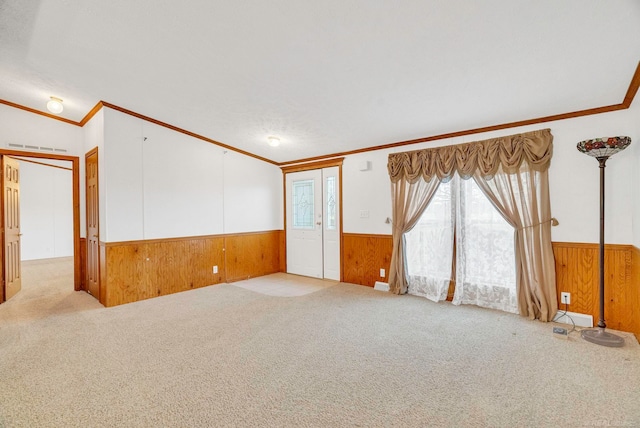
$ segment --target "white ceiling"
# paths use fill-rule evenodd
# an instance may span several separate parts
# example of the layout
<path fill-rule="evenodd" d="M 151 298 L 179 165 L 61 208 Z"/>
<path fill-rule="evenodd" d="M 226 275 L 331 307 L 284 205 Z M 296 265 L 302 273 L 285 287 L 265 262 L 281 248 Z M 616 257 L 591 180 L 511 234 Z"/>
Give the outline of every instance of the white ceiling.
<path fill-rule="evenodd" d="M 321 0 L 231 0 L 227 1 L 113 0 L 0 0 L 0 99 L 43 111 L 50 95 L 64 99 L 64 117 L 79 122 L 100 99 L 278 162 L 282 162 L 492 125 L 621 103 L 640 59 L 640 0 L 485 0 Z M 265 143 L 268 135 L 280 136 L 282 145 L 274 149 Z"/>

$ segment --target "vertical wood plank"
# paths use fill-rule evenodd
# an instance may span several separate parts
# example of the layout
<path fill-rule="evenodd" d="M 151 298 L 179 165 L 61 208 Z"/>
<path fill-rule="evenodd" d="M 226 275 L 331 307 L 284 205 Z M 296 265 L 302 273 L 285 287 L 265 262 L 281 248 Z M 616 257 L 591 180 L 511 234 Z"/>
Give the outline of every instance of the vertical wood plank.
<path fill-rule="evenodd" d="M 629 288 L 629 296 L 630 306 L 629 315 L 631 322 L 630 331 L 636 334 L 636 338 L 640 341 L 640 249 L 633 247 L 632 249 L 631 266 L 632 264 Z"/>
<path fill-rule="evenodd" d="M 100 281 L 101 286 L 99 292 L 99 302 L 105 306 L 113 306 L 109 305 L 107 291 L 107 273 L 108 269 L 107 260 L 107 249 L 104 242 L 99 242 L 99 246 L 98 251 L 99 251 L 100 267 L 99 271 Z"/>
<path fill-rule="evenodd" d="M 281 268 L 280 253 L 281 235 L 280 231 L 271 231 L 271 232 L 234 235 L 225 237 L 226 242 L 227 272 L 227 281 L 232 282 L 269 274 L 279 272 Z"/>
<path fill-rule="evenodd" d="M 571 292 L 571 303 L 568 307 L 568 311 L 592 315 L 596 325 L 599 318 L 599 244 L 569 243 L 562 243 L 554 242 L 553 246 L 556 265 L 557 287 L 559 308 L 564 309 L 564 305 L 560 301 L 560 292 Z M 633 255 L 635 250 L 632 246 L 624 245 L 605 245 L 605 321 L 608 328 L 624 331 L 631 331 L 635 332 L 637 320 L 637 279 L 634 284 L 634 268 Z"/>
<path fill-rule="evenodd" d="M 392 237 L 388 235 L 343 234 L 344 256 L 344 281 L 347 282 L 374 287 L 376 281 L 388 282 L 388 279 L 392 248 Z M 379 274 L 381 268 L 385 269 L 385 276 L 383 279 Z"/>

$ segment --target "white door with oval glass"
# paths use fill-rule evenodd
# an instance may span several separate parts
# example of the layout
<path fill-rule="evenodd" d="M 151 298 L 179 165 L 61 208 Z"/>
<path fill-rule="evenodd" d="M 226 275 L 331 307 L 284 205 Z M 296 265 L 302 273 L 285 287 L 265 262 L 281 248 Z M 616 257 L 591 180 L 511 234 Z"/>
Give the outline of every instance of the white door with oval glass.
<path fill-rule="evenodd" d="M 287 273 L 336 280 L 340 280 L 340 262 L 339 167 L 334 167 L 325 168 L 286 174 L 286 188 L 287 202 L 286 206 L 287 240 Z"/>

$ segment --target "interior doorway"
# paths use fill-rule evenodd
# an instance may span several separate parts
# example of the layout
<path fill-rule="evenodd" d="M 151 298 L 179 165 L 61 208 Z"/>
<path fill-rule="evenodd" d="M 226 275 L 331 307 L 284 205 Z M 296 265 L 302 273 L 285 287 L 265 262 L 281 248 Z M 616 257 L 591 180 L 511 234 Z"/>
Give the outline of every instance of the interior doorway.
<path fill-rule="evenodd" d="M 341 170 L 342 160 L 282 169 L 285 173 L 285 212 L 286 258 L 287 273 L 339 281 L 342 279 L 342 223 Z"/>
<path fill-rule="evenodd" d="M 66 161 L 71 163 L 71 181 L 73 229 L 73 286 L 76 291 L 83 289 L 84 285 L 82 279 L 82 253 L 80 233 L 80 213 L 79 208 L 80 204 L 79 181 L 80 174 L 78 157 L 46 153 L 26 152 L 0 149 L 0 157 L 3 167 L 3 176 L 7 176 L 6 160 L 11 159 L 23 160 L 27 159 L 30 162 L 51 166 L 45 160 Z M 11 237 L 7 238 L 7 232 L 10 228 L 6 225 L 6 221 L 2 221 L 3 230 L 2 245 L 2 283 L 0 287 L 0 304 L 17 293 L 15 282 L 16 271 L 21 265 L 20 257 L 16 258 L 11 255 L 20 254 L 20 232 L 18 223 L 18 232 L 12 235 L 17 235 L 17 240 Z M 3 180 L 3 191 L 0 199 L 3 209 L 4 220 L 10 218 L 4 211 L 8 208 L 15 211 L 18 219 L 20 198 L 19 187 L 11 192 L 4 191 L 8 180 Z M 19 168 L 11 173 L 16 179 L 18 186 L 20 179 Z"/>

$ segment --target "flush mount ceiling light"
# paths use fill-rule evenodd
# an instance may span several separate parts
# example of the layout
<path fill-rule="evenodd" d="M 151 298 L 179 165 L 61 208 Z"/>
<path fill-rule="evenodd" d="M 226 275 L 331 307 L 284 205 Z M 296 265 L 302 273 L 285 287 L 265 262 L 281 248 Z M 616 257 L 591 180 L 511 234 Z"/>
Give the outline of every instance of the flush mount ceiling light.
<path fill-rule="evenodd" d="M 47 108 L 50 112 L 54 114 L 58 114 L 62 112 L 63 108 L 62 99 L 55 97 L 54 98 L 53 95 L 47 103 Z"/>
<path fill-rule="evenodd" d="M 273 147 L 276 147 L 280 145 L 280 139 L 274 136 L 269 136 L 267 139 L 269 145 Z"/>

